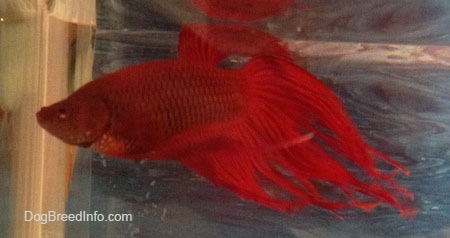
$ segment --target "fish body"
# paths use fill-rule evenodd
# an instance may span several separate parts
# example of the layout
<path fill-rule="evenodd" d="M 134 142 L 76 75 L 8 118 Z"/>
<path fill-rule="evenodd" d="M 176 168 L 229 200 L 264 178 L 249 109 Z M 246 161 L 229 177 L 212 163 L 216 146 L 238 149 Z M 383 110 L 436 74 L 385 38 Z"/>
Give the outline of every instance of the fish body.
<path fill-rule="evenodd" d="M 168 139 L 178 134 L 193 128 L 200 130 L 203 126 L 218 123 L 224 124 L 241 116 L 247 109 L 248 102 L 245 81 L 239 70 L 228 70 L 216 67 L 199 67 L 186 61 L 178 61 L 174 60 L 148 63 L 132 66 L 114 73 L 106 75 L 86 85 L 72 95 L 60 106 L 65 113 L 69 113 L 71 101 L 78 102 L 83 98 L 83 108 L 92 103 L 91 110 L 85 114 L 90 115 L 104 106 L 108 113 L 101 117 L 97 116 L 91 117 L 91 121 L 100 121 L 94 124 L 105 125 L 100 136 L 94 129 L 86 129 L 82 134 L 96 134 L 95 138 L 80 139 L 82 145 L 88 146 L 101 153 L 114 157 L 122 157 L 144 159 L 151 148 L 154 154 L 156 149 L 159 145 L 163 146 Z M 50 115 L 45 107 L 40 115 Z M 45 116 L 41 116 L 39 121 L 45 126 Z M 59 133 L 63 128 L 59 128 L 54 133 Z M 70 139 L 61 138 L 71 144 Z M 49 130 L 53 126 L 48 126 Z"/>
<path fill-rule="evenodd" d="M 239 48 L 228 44 L 223 50 L 217 49 L 222 45 L 208 41 L 221 38 L 205 37 L 205 28 L 197 26 L 184 26 L 179 37 L 178 59 L 151 62 L 128 67 L 106 75 L 85 85 L 61 102 L 41 109 L 37 114 L 38 123 L 49 132 L 67 143 L 91 148 L 100 153 L 114 157 L 138 160 L 147 159 L 175 159 L 219 186 L 229 189 L 241 197 L 283 212 L 295 212 L 309 205 L 326 208 L 338 215 L 337 210 L 354 207 L 369 211 L 383 202 L 392 205 L 406 217 L 414 217 L 418 210 L 402 201 L 413 199 L 413 194 L 394 180 L 394 176 L 376 168 L 378 163 L 386 163 L 393 166 L 394 170 L 409 173 L 405 168 L 363 141 L 337 96 L 315 77 L 293 63 L 288 57 L 269 54 L 265 55 L 261 48 L 239 52 Z M 239 69 L 222 68 L 217 65 L 229 55 L 237 53 L 251 56 L 250 60 Z M 335 199 L 322 195 L 318 183 L 330 184 L 341 190 L 341 199 Z M 352 173 L 336 157 L 342 157 L 360 169 L 364 176 Z M 266 186 L 267 181 L 277 192 L 271 193 Z M 370 198 L 370 203 L 361 199 L 361 195 Z M 277 42 L 271 48 L 281 47 Z"/>

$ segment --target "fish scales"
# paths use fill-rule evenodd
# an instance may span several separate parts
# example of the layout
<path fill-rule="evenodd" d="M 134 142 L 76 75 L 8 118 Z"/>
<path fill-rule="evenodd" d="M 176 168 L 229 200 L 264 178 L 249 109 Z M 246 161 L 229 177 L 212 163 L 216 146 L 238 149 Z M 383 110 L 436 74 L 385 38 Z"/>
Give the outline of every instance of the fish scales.
<path fill-rule="evenodd" d="M 395 175 L 400 172 L 410 175 L 405 167 L 369 145 L 362 138 L 338 97 L 324 84 L 314 76 L 297 66 L 287 54 L 287 50 L 272 37 L 244 27 L 222 26 L 215 27 L 194 25 L 184 27 L 179 35 L 178 59 L 151 62 L 127 67 L 102 77 L 85 85 L 64 100 L 47 107 L 43 107 L 37 114 L 38 123 L 49 132 L 67 143 L 90 148 L 108 156 L 133 160 L 154 159 L 175 159 L 215 184 L 230 190 L 243 198 L 283 212 L 296 212 L 309 205 L 325 208 L 342 218 L 338 210 L 353 207 L 369 212 L 381 204 L 388 204 L 399 210 L 402 217 L 415 218 L 418 210 L 411 204 L 414 198 L 413 193 L 395 181 Z M 219 66 L 224 57 L 238 53 L 251 58 L 240 68 L 226 69 Z M 341 192 L 338 198 L 323 194 L 322 185 L 333 186 Z M 392 171 L 381 170 L 376 166 L 381 163 L 391 165 Z M 242 34 L 244 39 L 257 39 L 258 43 L 251 44 L 240 41 Z M 347 167 L 349 162 L 359 169 L 358 173 Z"/>

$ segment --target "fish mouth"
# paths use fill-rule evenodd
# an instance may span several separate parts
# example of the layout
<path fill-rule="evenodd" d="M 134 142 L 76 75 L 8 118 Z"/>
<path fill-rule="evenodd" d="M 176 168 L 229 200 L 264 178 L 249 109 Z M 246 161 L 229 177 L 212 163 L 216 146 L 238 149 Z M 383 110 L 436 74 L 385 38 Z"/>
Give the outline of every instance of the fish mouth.
<path fill-rule="evenodd" d="M 36 113 L 36 117 L 38 124 L 44 128 L 47 128 L 48 120 L 49 119 L 45 116 L 48 115 L 48 109 L 47 107 L 43 107 Z"/>

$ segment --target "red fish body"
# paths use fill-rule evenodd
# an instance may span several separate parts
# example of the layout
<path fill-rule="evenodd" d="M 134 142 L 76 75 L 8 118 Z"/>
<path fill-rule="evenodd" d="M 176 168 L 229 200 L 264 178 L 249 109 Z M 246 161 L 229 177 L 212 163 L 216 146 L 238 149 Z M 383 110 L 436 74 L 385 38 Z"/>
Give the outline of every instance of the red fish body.
<path fill-rule="evenodd" d="M 245 81 L 242 75 L 237 72 L 214 67 L 199 67 L 188 62 L 170 61 L 162 61 L 134 66 L 98 79 L 91 86 L 95 89 L 79 90 L 88 91 L 102 96 L 110 112 L 110 129 L 91 145 L 92 149 L 113 157 L 124 157 L 138 159 L 144 159 L 149 156 L 154 157 L 158 147 L 167 147 L 166 142 L 174 136 L 193 128 L 199 129 L 207 125 L 215 123 L 225 123 L 239 117 L 247 108 L 248 102 Z M 158 156 L 166 157 L 168 154 L 158 152 Z"/>
<path fill-rule="evenodd" d="M 40 125 L 52 134 L 68 143 L 87 147 L 109 156 L 139 160 L 144 159 L 175 159 L 213 182 L 234 192 L 245 199 L 254 201 L 277 210 L 288 212 L 297 211 L 309 204 L 329 209 L 335 213 L 342 208 L 355 207 L 370 211 L 380 203 L 387 203 L 398 209 L 403 216 L 414 217 L 417 210 L 402 202 L 413 198 L 412 193 L 395 182 L 392 174 L 385 174 L 376 168 L 377 163 L 385 162 L 402 171 L 408 173 L 403 167 L 364 142 L 351 122 L 338 98 L 323 84 L 313 76 L 300 68 L 284 57 L 260 54 L 260 51 L 242 52 L 253 57 L 241 69 L 227 69 L 216 66 L 226 55 L 227 50 L 218 50 L 206 41 L 195 26 L 185 26 L 180 34 L 178 59 L 146 63 L 129 67 L 104 76 L 85 85 L 66 99 L 51 106 L 42 108 L 37 117 Z M 332 185 L 340 189 L 345 199 L 333 199 L 322 195 L 319 183 Z M 337 155 L 358 166 L 364 174 L 364 179 L 348 171 L 345 166 L 336 160 Z M 284 195 L 272 194 L 265 185 L 267 181 Z M 272 47 L 281 47 L 278 43 Z"/>

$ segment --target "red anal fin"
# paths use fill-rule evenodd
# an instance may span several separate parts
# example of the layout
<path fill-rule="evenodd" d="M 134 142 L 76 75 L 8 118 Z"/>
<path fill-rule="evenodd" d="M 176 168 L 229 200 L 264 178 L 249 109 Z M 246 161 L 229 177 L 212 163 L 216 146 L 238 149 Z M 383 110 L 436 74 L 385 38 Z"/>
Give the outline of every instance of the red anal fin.
<path fill-rule="evenodd" d="M 178 160 L 186 166 L 212 182 L 216 185 L 227 189 L 233 192 L 245 200 L 253 201 L 279 211 L 288 212 L 298 211 L 308 203 L 277 199 L 269 195 L 261 186 L 258 171 L 249 157 L 239 157 L 240 153 L 232 153 L 237 151 L 231 150 L 227 150 L 225 146 L 224 149 L 208 153 L 198 154 L 184 157 Z"/>
<path fill-rule="evenodd" d="M 158 153 L 175 158 L 189 168 L 212 182 L 216 185 L 228 189 L 244 199 L 255 202 L 280 211 L 287 212 L 297 211 L 304 207 L 307 203 L 274 198 L 267 193 L 261 185 L 261 174 L 255 166 L 252 159 L 255 155 L 255 148 L 250 148 L 244 149 L 243 144 L 244 144 L 236 130 L 236 123 L 231 123 L 226 127 L 221 127 L 214 125 L 199 131 L 188 131 L 178 136 L 165 145 L 162 149 L 157 149 Z"/>
<path fill-rule="evenodd" d="M 401 204 L 378 180 L 370 184 L 362 183 L 337 162 L 318 145 L 314 141 L 310 141 L 277 151 L 272 151 L 267 154 L 263 150 L 259 153 L 252 149 L 246 149 L 236 143 L 227 143 L 222 139 L 219 145 L 216 141 L 212 140 L 200 146 L 195 144 L 194 148 L 212 149 L 187 153 L 178 159 L 183 164 L 220 187 L 226 188 L 246 200 L 253 201 L 273 209 L 286 213 L 297 212 L 306 206 L 318 206 L 329 210 L 341 219 L 343 218 L 338 212 L 343 209 L 355 207 L 368 212 L 372 210 L 383 202 L 390 204 L 399 210 L 403 216 L 411 218 L 415 216 L 417 209 Z M 317 184 L 312 181 L 330 183 L 340 189 L 347 198 L 347 201 L 335 201 L 324 197 L 319 191 Z M 288 198 L 281 198 L 268 192 L 263 181 L 268 181 L 278 188 L 292 196 Z M 372 198 L 374 202 L 363 202 L 359 200 L 362 193 Z"/>
<path fill-rule="evenodd" d="M 326 167 L 314 165 L 306 166 L 302 163 L 298 163 L 300 158 L 292 158 L 287 151 L 269 154 L 265 156 L 252 150 L 246 150 L 241 147 L 233 145 L 222 144 L 221 149 L 209 151 L 198 152 L 195 154 L 188 155 L 179 159 L 183 164 L 209 180 L 216 185 L 227 189 L 233 192 L 245 200 L 253 201 L 273 209 L 286 213 L 297 212 L 306 206 L 313 205 L 328 209 L 341 219 L 343 218 L 337 211 L 354 206 L 369 211 L 378 205 L 378 203 L 364 203 L 349 195 L 352 201 L 351 203 L 343 202 L 339 203 L 325 199 L 319 192 L 316 187 L 312 182 L 312 179 L 325 179 L 332 180 Z M 292 195 L 290 198 L 280 198 L 267 192 L 263 181 L 268 181 L 283 191 Z M 358 183 L 350 178 L 345 179 L 341 178 L 337 178 L 334 180 L 346 193 L 351 194 L 345 187 Z M 287 176 L 273 166 L 273 163 L 291 173 L 292 177 Z M 311 166 L 320 170 L 320 171 L 304 171 Z M 338 173 L 342 173 L 342 176 L 346 175 L 343 169 L 337 169 Z M 215 144 L 209 148 L 218 148 Z M 200 147 L 206 148 L 206 144 Z M 304 148 L 309 149 L 308 145 Z"/>

